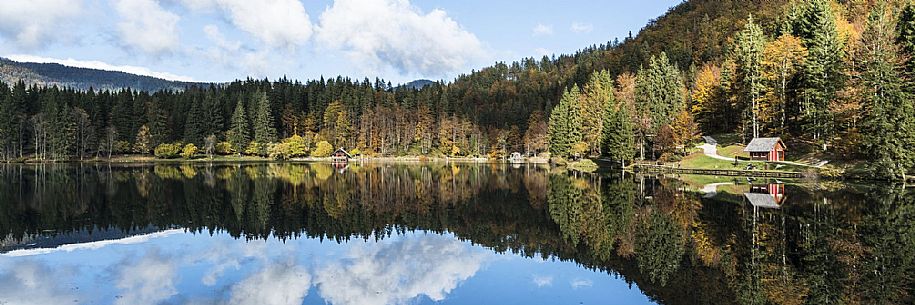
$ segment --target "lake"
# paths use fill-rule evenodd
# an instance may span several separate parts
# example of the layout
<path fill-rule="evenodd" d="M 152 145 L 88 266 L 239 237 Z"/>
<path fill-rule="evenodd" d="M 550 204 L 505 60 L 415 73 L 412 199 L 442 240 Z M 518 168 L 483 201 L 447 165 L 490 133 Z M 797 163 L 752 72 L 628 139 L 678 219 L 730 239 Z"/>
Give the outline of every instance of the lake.
<path fill-rule="evenodd" d="M 905 186 L 852 184 L 828 181 L 776 181 L 691 176 L 675 177 L 638 176 L 616 172 L 581 174 L 533 166 L 432 163 L 427 165 L 369 164 L 334 168 L 329 164 L 218 164 L 152 165 L 63 164 L 0 166 L 0 304 L 913 304 L 915 296 L 915 193 Z"/>

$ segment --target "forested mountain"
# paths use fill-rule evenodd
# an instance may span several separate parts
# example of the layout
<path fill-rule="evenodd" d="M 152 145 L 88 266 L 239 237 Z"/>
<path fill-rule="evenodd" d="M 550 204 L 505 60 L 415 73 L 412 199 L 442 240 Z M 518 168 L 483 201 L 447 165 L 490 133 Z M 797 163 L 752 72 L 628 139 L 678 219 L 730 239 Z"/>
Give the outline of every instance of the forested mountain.
<path fill-rule="evenodd" d="M 0 81 L 10 84 L 22 81 L 29 85 L 68 87 L 83 91 L 91 89 L 102 90 L 115 90 L 127 88 L 144 91 L 181 90 L 188 86 L 200 84 L 166 80 L 148 76 L 137 75 L 123 72 L 65 66 L 60 64 L 50 63 L 16 62 L 5 58 L 0 58 Z"/>
<path fill-rule="evenodd" d="M 450 83 L 432 83 L 419 88 L 393 85 L 382 80 L 335 78 L 300 82 L 283 79 L 238 81 L 216 87 L 192 86 L 182 91 L 77 91 L 70 89 L 31 87 L 21 83 L 0 87 L 0 151 L 7 160 L 31 155 L 39 159 L 61 159 L 105 153 L 150 153 L 161 144 L 179 142 L 161 147 L 161 156 L 193 155 L 199 146 L 209 153 L 239 153 L 285 158 L 306 155 L 323 156 L 334 147 L 346 147 L 368 155 L 432 155 L 501 157 L 513 151 L 535 153 L 550 152 L 553 157 L 604 156 L 624 162 L 636 158 L 676 159 L 700 133 L 739 133 L 745 141 L 758 136 L 782 136 L 794 150 L 818 150 L 837 158 L 867 160 L 871 170 L 887 177 L 904 175 L 912 166 L 915 120 L 908 94 L 915 92 L 911 79 L 915 46 L 915 9 L 901 1 L 760 0 L 750 1 L 687 0 L 649 24 L 635 36 L 589 47 L 573 54 L 499 64 L 459 76 Z"/>

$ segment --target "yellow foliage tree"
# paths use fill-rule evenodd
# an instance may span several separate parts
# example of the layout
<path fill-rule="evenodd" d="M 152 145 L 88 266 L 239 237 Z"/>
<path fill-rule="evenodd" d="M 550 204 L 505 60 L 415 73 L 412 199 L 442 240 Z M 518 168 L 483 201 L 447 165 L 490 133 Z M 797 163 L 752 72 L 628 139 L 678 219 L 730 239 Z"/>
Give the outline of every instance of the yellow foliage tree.
<path fill-rule="evenodd" d="M 762 66 L 764 79 L 766 84 L 766 92 L 760 107 L 760 118 L 762 125 L 770 130 L 774 129 L 780 132 L 784 132 L 786 121 L 786 114 L 790 96 L 794 96 L 789 84 L 797 75 L 804 66 L 804 62 L 807 56 L 807 51 L 800 39 L 789 34 L 785 34 L 767 44 L 764 50 Z"/>

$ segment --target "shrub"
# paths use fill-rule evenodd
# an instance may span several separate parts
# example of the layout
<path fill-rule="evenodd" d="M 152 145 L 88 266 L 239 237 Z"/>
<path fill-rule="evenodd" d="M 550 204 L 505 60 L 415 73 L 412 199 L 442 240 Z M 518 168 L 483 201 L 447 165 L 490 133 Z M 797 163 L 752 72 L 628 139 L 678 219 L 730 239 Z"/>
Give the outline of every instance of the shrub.
<path fill-rule="evenodd" d="M 198 148 L 192 143 L 190 143 L 185 145 L 183 149 L 182 148 L 181 156 L 186 159 L 191 159 L 193 156 L 197 154 L 198 150 Z"/>
<path fill-rule="evenodd" d="M 312 153 L 311 156 L 318 157 L 327 157 L 331 155 L 334 151 L 333 147 L 329 142 L 325 141 L 322 141 L 318 142 L 315 149 Z"/>
<path fill-rule="evenodd" d="M 176 158 L 180 155 L 182 146 L 181 143 L 176 143 L 172 144 L 168 143 L 164 143 L 157 146 L 154 150 L 154 154 L 157 158 L 166 159 L 171 159 Z"/>
<path fill-rule="evenodd" d="M 244 154 L 253 156 L 262 155 L 263 145 L 257 142 L 252 141 L 249 144 L 244 150 Z"/>
<path fill-rule="evenodd" d="M 131 150 L 131 145 L 129 142 L 125 141 L 116 141 L 114 144 L 113 149 L 113 153 L 129 153 Z"/>
<path fill-rule="evenodd" d="M 307 156 L 308 148 L 304 138 L 295 134 L 294 136 L 283 140 L 282 143 L 274 145 L 269 149 L 269 157 L 280 160 L 287 160 L 291 158 Z"/>
<path fill-rule="evenodd" d="M 229 155 L 234 153 L 235 152 L 233 148 L 231 143 L 227 142 L 221 142 L 217 144 L 216 145 L 215 150 L 216 154 L 223 155 Z"/>

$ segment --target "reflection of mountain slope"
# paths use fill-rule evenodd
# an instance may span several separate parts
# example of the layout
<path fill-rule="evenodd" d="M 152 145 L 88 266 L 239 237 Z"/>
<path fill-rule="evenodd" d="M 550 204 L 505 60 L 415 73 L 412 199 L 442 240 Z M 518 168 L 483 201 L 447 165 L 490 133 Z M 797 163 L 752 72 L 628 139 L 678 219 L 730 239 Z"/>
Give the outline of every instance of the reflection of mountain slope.
<path fill-rule="evenodd" d="M 65 233 L 46 235 L 31 236 L 18 240 L 9 236 L 0 243 L 0 254 L 9 254 L 17 252 L 27 255 L 28 252 L 22 252 L 22 250 L 50 250 L 63 247 L 73 248 L 88 247 L 97 247 L 122 241 L 122 243 L 131 243 L 130 238 L 136 239 L 139 237 L 147 236 L 164 231 L 154 226 L 148 226 L 144 228 L 127 231 L 115 228 L 88 230 L 82 230 Z M 29 251 L 32 252 L 45 252 L 43 251 Z"/>

